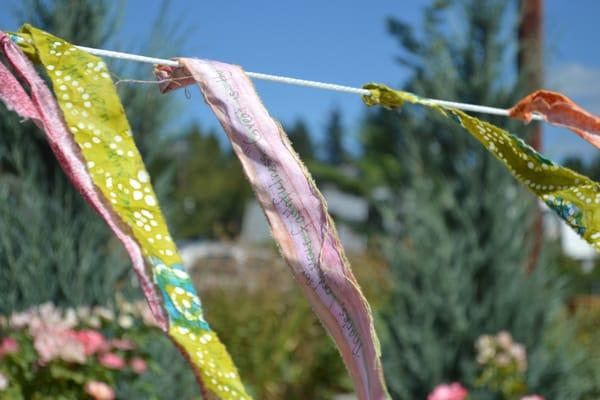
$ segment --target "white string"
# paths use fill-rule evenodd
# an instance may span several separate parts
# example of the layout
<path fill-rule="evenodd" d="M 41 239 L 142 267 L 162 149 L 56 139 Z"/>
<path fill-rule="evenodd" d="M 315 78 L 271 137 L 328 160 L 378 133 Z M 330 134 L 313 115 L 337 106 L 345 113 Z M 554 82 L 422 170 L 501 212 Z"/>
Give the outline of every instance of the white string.
<path fill-rule="evenodd" d="M 369 95 L 370 91 L 365 89 L 315 81 L 251 72 L 245 72 L 251 78 L 301 86 L 362 95 Z M 75 46 L 78 48 L 98 56 L 121 59 L 146 63 L 163 65 L 175 67 L 179 67 L 179 62 L 174 60 L 163 59 L 144 56 L 121 52 L 93 48 L 82 46 Z M 467 111 L 504 116 L 509 116 L 509 111 L 506 109 L 456 102 L 424 98 L 432 104 L 451 107 Z M 534 114 L 532 119 L 539 120 L 543 119 L 540 115 Z"/>

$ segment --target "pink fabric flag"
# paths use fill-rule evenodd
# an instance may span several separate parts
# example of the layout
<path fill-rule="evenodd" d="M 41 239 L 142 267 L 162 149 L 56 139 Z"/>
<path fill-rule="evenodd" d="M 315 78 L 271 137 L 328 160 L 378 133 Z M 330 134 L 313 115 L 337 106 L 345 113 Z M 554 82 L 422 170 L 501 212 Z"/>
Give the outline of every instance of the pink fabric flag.
<path fill-rule="evenodd" d="M 20 77 L 30 88 L 30 95 L 28 95 L 21 84 L 4 64 L 0 63 L 0 99 L 7 107 L 26 119 L 30 119 L 44 131 L 52 149 L 68 177 L 90 205 L 99 213 L 122 243 L 129 254 L 143 290 L 159 326 L 164 330 L 168 328 L 160 299 L 156 294 L 151 280 L 144 270 L 145 266 L 140 248 L 136 241 L 129 235 L 119 219 L 105 203 L 104 199 L 97 191 L 88 173 L 79 149 L 65 125 L 61 111 L 52 94 L 31 63 L 22 52 L 19 47 L 12 42 L 7 34 L 0 31 L 0 48 L 9 63 Z"/>
<path fill-rule="evenodd" d="M 295 152 L 280 125 L 272 119 L 258 97 L 251 82 L 240 67 L 216 62 L 191 59 L 179 59 L 183 68 L 156 67 L 157 77 L 162 80 L 161 89 L 167 91 L 185 86 L 193 81 L 198 83 L 206 101 L 221 123 L 266 215 L 281 252 L 321 321 L 334 340 L 354 381 L 357 394 L 360 399 L 376 400 L 389 398 L 383 378 L 379 345 L 374 329 L 370 309 L 349 266 L 324 200 L 307 170 Z"/>
<path fill-rule="evenodd" d="M 596 147 L 600 149 L 600 117 L 599 117 L 588 112 L 579 106 L 570 99 L 562 94 L 546 90 L 538 90 L 519 101 L 516 105 L 509 110 L 509 115 L 513 118 L 519 119 L 530 122 L 534 113 L 541 115 L 546 121 L 554 125 L 566 127 Z"/>

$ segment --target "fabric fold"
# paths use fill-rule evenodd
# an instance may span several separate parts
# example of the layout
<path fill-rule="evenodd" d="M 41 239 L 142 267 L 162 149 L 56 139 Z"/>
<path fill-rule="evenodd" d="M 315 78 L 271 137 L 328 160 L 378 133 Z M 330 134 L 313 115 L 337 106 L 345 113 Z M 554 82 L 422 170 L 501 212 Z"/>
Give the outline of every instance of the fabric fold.
<path fill-rule="evenodd" d="M 421 98 L 411 93 L 392 89 L 384 85 L 372 83 L 362 86 L 372 94 L 362 98 L 368 106 L 380 105 L 390 109 L 397 108 L 405 102 L 418 104 L 435 109 L 458 122 L 491 153 L 504 164 L 513 176 L 526 186 L 552 209 L 577 233 L 597 250 L 600 250 L 600 184 L 567 168 L 561 166 L 546 158 L 516 136 L 498 127 L 469 115 L 455 108 L 433 104 L 427 99 Z M 536 108 L 520 108 L 516 113 L 525 116 Z M 587 126 L 585 123 L 577 126 Z"/>
<path fill-rule="evenodd" d="M 600 148 L 600 117 L 594 115 L 588 112 L 579 106 L 566 96 L 559 93 L 546 90 L 538 90 L 519 101 L 516 105 L 509 110 L 510 117 L 522 120 L 526 122 L 530 122 L 534 113 L 540 115 L 545 120 L 551 124 L 568 128 L 582 138 L 598 148 Z"/>
<path fill-rule="evenodd" d="M 217 62 L 193 59 L 179 59 L 182 68 L 156 67 L 156 75 L 162 82 L 162 91 L 168 91 L 185 86 L 191 77 L 198 83 L 205 100 L 216 115 L 224 129 L 265 214 L 281 253 L 319 318 L 335 342 L 351 375 L 359 399 L 379 400 L 389 398 L 382 374 L 379 345 L 374 329 L 370 308 L 350 268 L 324 200 L 307 170 L 293 149 L 282 127 L 272 119 L 258 97 L 252 84 L 240 67 Z"/>
<path fill-rule="evenodd" d="M 234 399 L 249 398 L 241 382 L 237 371 L 226 349 L 204 319 L 201 304 L 190 278 L 183 266 L 161 212 L 147 172 L 134 142 L 128 122 L 107 68 L 103 61 L 62 40 L 25 24 L 19 33 L 11 36 L 29 58 L 43 66 L 54 88 L 56 100 L 37 75 L 29 62 L 6 35 L 2 35 L 3 50 L 16 71 L 23 76 L 31 88 L 31 100 L 52 147 L 66 173 L 89 204 L 97 210 L 124 245 L 129 254 L 147 300 L 160 327 L 173 341 L 192 366 L 205 399 Z M 23 92 L 0 90 L 4 102 L 27 118 L 36 117 Z"/>

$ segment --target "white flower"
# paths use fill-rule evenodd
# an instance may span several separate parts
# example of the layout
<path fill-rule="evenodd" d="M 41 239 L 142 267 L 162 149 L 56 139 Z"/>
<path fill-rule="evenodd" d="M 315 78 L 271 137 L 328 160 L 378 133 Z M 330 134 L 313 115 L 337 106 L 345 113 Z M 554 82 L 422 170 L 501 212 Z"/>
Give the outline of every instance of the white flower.
<path fill-rule="evenodd" d="M 76 313 L 78 317 L 85 320 L 86 319 L 90 316 L 91 310 L 89 306 L 80 306 L 76 308 Z"/>
<path fill-rule="evenodd" d="M 9 382 L 7 378 L 1 372 L 0 374 L 0 391 L 2 391 L 6 389 L 9 385 Z"/>
<path fill-rule="evenodd" d="M 113 321 L 114 319 L 114 312 L 108 308 L 106 307 L 98 306 L 93 308 L 93 313 L 99 317 L 109 321 Z"/>
<path fill-rule="evenodd" d="M 510 349 L 511 345 L 512 347 L 513 341 L 512 336 L 506 331 L 500 331 L 496 336 L 497 343 L 503 348 L 506 350 Z"/>
<path fill-rule="evenodd" d="M 522 344 L 516 343 L 510 348 L 509 352 L 511 355 L 516 361 L 519 368 L 519 370 L 524 371 L 527 369 L 527 359 L 525 347 Z"/>
<path fill-rule="evenodd" d="M 487 348 L 483 348 L 483 350 L 478 353 L 477 358 L 478 363 L 483 364 L 487 363 L 488 362 L 492 359 L 493 359 L 496 354 L 495 349 L 492 347 L 485 347 Z"/>
<path fill-rule="evenodd" d="M 101 326 L 101 322 L 98 316 L 94 315 L 93 315 L 88 318 L 87 323 L 90 327 L 94 328 L 98 328 Z"/>
<path fill-rule="evenodd" d="M 126 314 L 123 314 L 119 316 L 118 320 L 119 326 L 120 326 L 125 329 L 131 328 L 132 327 L 134 322 L 132 317 L 131 316 Z"/>
<path fill-rule="evenodd" d="M 483 335 L 478 338 L 476 343 L 476 347 L 479 351 L 483 351 L 485 349 L 492 347 L 494 345 L 492 337 L 489 335 Z"/>
<path fill-rule="evenodd" d="M 120 311 L 125 313 L 132 314 L 136 314 L 137 310 L 137 308 L 134 303 L 124 302 L 120 305 Z"/>
<path fill-rule="evenodd" d="M 147 303 L 148 302 L 143 301 L 140 301 L 136 302 L 136 308 L 138 309 L 138 313 L 141 314 L 142 319 L 145 325 L 151 327 L 158 326 L 158 325 L 154 316 L 150 308 Z"/>
<path fill-rule="evenodd" d="M 64 316 L 64 324 L 70 328 L 74 328 L 78 323 L 78 319 L 75 310 L 72 308 L 68 308 L 65 313 Z"/>
<path fill-rule="evenodd" d="M 10 317 L 10 327 L 14 328 L 15 329 L 20 329 L 25 327 L 28 326 L 31 316 L 29 313 L 22 312 L 24 313 L 13 313 Z"/>

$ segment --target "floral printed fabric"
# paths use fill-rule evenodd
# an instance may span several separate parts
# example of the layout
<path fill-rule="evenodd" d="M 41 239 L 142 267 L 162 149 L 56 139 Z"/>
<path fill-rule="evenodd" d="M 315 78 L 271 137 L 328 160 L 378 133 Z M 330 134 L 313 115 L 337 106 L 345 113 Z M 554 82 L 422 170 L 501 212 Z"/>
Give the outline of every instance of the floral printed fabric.
<path fill-rule="evenodd" d="M 239 66 L 204 60 L 179 59 L 182 68 L 157 67 L 157 76 L 167 84 L 162 86 L 163 91 L 178 88 L 194 81 L 198 83 L 206 101 L 221 123 L 267 217 L 274 237 L 284 258 L 319 318 L 334 340 L 353 379 L 358 399 L 379 400 L 389 398 L 383 378 L 379 347 L 369 307 L 352 272 L 321 194 L 278 123 L 272 119 L 262 104 L 251 82 Z M 188 76 L 194 79 L 179 79 Z M 167 82 L 176 79 L 172 85 Z"/>
<path fill-rule="evenodd" d="M 98 203 L 109 209 L 114 218 L 102 215 L 124 243 L 132 259 L 146 296 L 161 327 L 170 336 L 192 365 L 204 394 L 208 398 L 231 399 L 248 398 L 231 358 L 217 336 L 205 321 L 199 299 L 174 245 L 161 212 L 147 172 L 133 140 L 130 128 L 106 66 L 102 60 L 78 49 L 63 40 L 25 24 L 18 34 L 12 36 L 29 58 L 43 66 L 51 81 L 65 122 L 70 133 L 69 139 L 76 144 L 77 155 L 85 164 L 71 169 L 91 180 L 100 202 L 89 202 L 98 210 Z"/>
<path fill-rule="evenodd" d="M 407 102 L 424 105 L 436 109 L 444 115 L 453 117 L 473 136 L 501 161 L 513 175 L 517 179 L 524 184 L 540 198 L 583 238 L 595 248 L 600 251 L 600 184 L 567 168 L 563 167 L 544 157 L 516 136 L 491 124 L 470 116 L 459 110 L 450 107 L 435 105 L 427 100 L 406 92 L 395 90 L 380 84 L 368 84 L 363 87 L 371 91 L 371 95 L 363 97 L 364 102 L 369 106 L 378 104 L 390 108 L 396 108 Z"/>

